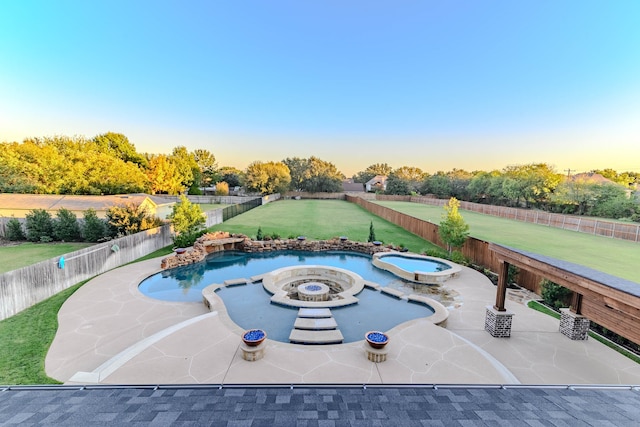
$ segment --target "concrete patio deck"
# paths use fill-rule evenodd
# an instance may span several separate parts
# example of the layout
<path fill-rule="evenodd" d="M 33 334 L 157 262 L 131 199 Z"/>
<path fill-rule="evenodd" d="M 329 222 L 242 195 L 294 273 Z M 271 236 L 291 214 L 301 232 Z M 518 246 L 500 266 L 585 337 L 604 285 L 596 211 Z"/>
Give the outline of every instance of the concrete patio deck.
<path fill-rule="evenodd" d="M 560 321 L 525 307 L 523 296 L 510 291 L 506 308 L 514 313 L 511 338 L 494 338 L 484 330 L 485 307 L 494 303 L 496 289 L 485 276 L 465 267 L 458 277 L 447 282 L 447 286 L 461 295 L 461 304 L 451 309 L 446 328 L 436 326 L 426 318 L 407 322 L 387 331 L 391 338 L 387 360 L 382 363 L 373 363 L 366 359 L 363 341 L 338 345 L 304 346 L 268 340 L 264 359 L 249 363 L 241 358 L 240 343 L 242 329 L 230 320 L 221 301 L 209 312 L 202 303 L 174 303 L 155 300 L 142 295 L 136 287 L 141 280 L 159 271 L 160 258 L 122 267 L 97 277 L 83 286 L 65 302 L 59 313 L 59 328 L 45 361 L 47 375 L 70 384 L 403 384 L 640 384 L 640 365 L 626 358 L 594 340 L 573 341 L 558 332 Z"/>

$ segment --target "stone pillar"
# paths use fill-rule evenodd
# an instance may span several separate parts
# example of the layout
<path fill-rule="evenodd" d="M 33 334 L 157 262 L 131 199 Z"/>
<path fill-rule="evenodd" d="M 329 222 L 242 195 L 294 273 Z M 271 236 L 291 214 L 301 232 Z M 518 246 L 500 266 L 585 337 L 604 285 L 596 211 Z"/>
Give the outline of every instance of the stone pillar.
<path fill-rule="evenodd" d="M 561 316 L 559 329 L 562 334 L 573 340 L 584 340 L 588 339 L 588 332 L 590 324 L 589 319 L 579 314 L 572 312 L 569 308 L 564 308 L 559 310 L 561 311 Z"/>
<path fill-rule="evenodd" d="M 259 360 L 263 358 L 266 347 L 266 340 L 257 346 L 249 346 L 243 342 L 241 342 L 240 347 L 242 351 L 242 355 L 243 359 L 250 362 Z"/>
<path fill-rule="evenodd" d="M 486 309 L 485 326 L 485 330 L 495 337 L 499 338 L 510 337 L 513 313 L 507 310 L 501 311 L 492 306 L 487 306 Z"/>
<path fill-rule="evenodd" d="M 386 361 L 388 352 L 388 345 L 380 349 L 375 349 L 371 347 L 365 340 L 364 347 L 368 360 L 375 363 L 380 363 Z"/>

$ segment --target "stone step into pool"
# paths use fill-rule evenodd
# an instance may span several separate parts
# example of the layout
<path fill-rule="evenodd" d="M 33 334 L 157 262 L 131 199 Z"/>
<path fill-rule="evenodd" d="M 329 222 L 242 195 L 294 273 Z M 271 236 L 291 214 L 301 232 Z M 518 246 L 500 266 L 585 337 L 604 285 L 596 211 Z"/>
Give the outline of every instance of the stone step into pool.
<path fill-rule="evenodd" d="M 298 310 L 298 316 L 289 337 L 289 342 L 297 344 L 339 344 L 343 342 L 344 338 L 340 330 L 337 329 L 338 326 L 336 321 L 331 313 L 330 309 L 316 309 L 302 308 Z"/>

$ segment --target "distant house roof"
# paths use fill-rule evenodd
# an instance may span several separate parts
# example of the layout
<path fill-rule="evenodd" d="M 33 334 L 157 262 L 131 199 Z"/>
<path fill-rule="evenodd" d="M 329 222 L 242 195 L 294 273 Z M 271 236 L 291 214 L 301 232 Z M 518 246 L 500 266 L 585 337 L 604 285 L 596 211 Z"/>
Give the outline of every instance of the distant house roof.
<path fill-rule="evenodd" d="M 382 175 L 376 175 L 376 176 L 369 180 L 366 184 L 368 186 L 372 186 L 377 184 L 379 185 L 383 185 L 386 183 L 387 177 L 388 176 Z"/>
<path fill-rule="evenodd" d="M 105 212 L 112 206 L 128 204 L 146 205 L 154 210 L 159 206 L 173 204 L 175 201 L 140 193 L 136 194 L 100 196 L 82 195 L 52 195 L 30 194 L 0 193 L 0 211 L 6 215 L 8 211 L 28 211 L 34 209 L 43 209 L 49 211 L 56 211 L 63 208 L 76 212 L 84 211 L 91 208 L 99 212 Z"/>
<path fill-rule="evenodd" d="M 364 184 L 355 182 L 351 179 L 347 180 L 342 181 L 342 187 L 344 192 L 364 192 Z"/>
<path fill-rule="evenodd" d="M 569 177 L 569 180 L 574 181 L 584 181 L 596 184 L 611 184 L 620 185 L 613 181 L 604 177 L 600 174 L 591 172 L 587 172 L 585 173 L 581 173 L 575 174 Z"/>

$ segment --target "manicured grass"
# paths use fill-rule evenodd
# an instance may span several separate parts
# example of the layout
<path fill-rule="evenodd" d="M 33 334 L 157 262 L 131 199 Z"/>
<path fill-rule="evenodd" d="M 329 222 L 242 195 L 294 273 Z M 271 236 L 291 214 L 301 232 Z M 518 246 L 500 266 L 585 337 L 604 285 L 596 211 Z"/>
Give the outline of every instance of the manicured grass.
<path fill-rule="evenodd" d="M 84 281 L 57 294 L 5 320 L 0 321 L 0 384 L 8 385 L 21 384 L 58 384 L 59 382 L 47 376 L 44 369 L 44 363 L 46 355 L 55 335 L 58 326 L 57 314 L 64 301 L 86 281 Z"/>
<path fill-rule="evenodd" d="M 590 337 L 598 341 L 626 357 L 632 360 L 637 363 L 640 363 L 640 356 L 639 356 L 604 337 L 591 331 L 588 332 Z M 530 308 L 543 313 L 551 316 L 557 319 L 560 319 L 561 315 L 557 312 L 536 301 L 529 301 L 527 305 Z"/>
<path fill-rule="evenodd" d="M 438 248 L 429 242 L 395 225 L 372 214 L 355 204 L 338 200 L 281 200 L 256 208 L 216 226 L 211 230 L 221 230 L 237 233 L 242 233 L 255 239 L 259 226 L 265 235 L 278 234 L 283 238 L 302 235 L 310 239 L 319 240 L 342 236 L 347 236 L 350 240 L 363 241 L 368 240 L 370 222 L 373 221 L 376 239 L 388 244 L 398 245 L 403 244 L 413 252 L 421 253 L 428 249 Z"/>
<path fill-rule="evenodd" d="M 92 243 L 73 243 L 68 242 L 64 243 L 22 243 L 18 245 L 4 246 L 0 246 L 0 273 L 18 269 L 42 261 L 84 248 L 92 245 Z"/>
<path fill-rule="evenodd" d="M 199 204 L 199 205 L 203 212 L 209 211 L 212 210 L 220 209 L 231 205 L 227 204 L 208 204 L 202 203 L 204 204 Z"/>
<path fill-rule="evenodd" d="M 470 226 L 470 235 L 476 238 L 540 254 L 586 266 L 625 279 L 640 283 L 640 243 L 620 240 L 512 220 L 461 210 L 462 217 Z M 444 211 L 442 207 L 406 202 L 377 201 L 376 203 L 424 220 L 438 224 Z"/>

